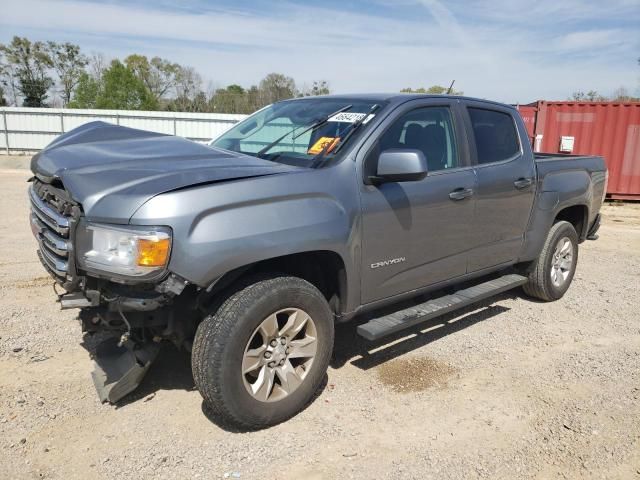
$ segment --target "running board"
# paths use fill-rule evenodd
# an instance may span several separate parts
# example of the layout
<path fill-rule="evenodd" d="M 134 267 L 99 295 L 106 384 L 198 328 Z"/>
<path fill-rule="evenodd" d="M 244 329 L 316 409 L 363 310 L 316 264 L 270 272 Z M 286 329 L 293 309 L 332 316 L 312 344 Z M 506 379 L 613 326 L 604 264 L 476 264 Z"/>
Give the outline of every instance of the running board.
<path fill-rule="evenodd" d="M 527 283 L 527 277 L 515 274 L 508 274 L 503 276 L 456 292 L 452 294 L 433 299 L 415 306 L 373 319 L 368 322 L 357 327 L 357 333 L 366 339 L 372 341 L 413 326 L 447 313 L 470 305 Z"/>

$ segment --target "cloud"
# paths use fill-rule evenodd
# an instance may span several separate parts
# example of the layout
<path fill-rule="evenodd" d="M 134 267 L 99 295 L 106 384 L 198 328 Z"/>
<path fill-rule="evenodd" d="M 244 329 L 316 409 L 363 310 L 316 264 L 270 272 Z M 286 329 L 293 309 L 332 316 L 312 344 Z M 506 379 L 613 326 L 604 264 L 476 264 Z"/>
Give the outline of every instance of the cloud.
<path fill-rule="evenodd" d="M 618 45 L 626 43 L 627 38 L 624 31 L 610 29 L 606 30 L 595 30 L 572 32 L 561 37 L 558 43 L 559 47 L 567 51 L 599 49 Z"/>
<path fill-rule="evenodd" d="M 437 0 L 421 0 L 420 3 L 426 7 L 434 19 L 444 32 L 445 31 L 451 33 L 452 37 L 456 39 L 461 46 L 469 48 L 471 47 L 472 43 L 470 38 L 450 10 L 441 2 Z"/>
<path fill-rule="evenodd" d="M 23 0 L 16 2 L 0 1 L 0 42 L 7 41 L 14 34 L 35 38 L 74 41 L 87 50 L 101 51 L 110 56 L 119 57 L 135 52 L 165 57 L 195 67 L 207 79 L 221 85 L 232 83 L 252 84 L 271 71 L 284 72 L 302 82 L 327 78 L 336 92 L 396 91 L 401 88 L 445 84 L 456 78 L 456 87 L 471 95 L 511 102 L 526 102 L 541 98 L 554 99 L 565 98 L 576 89 L 595 89 L 607 94 L 622 84 L 635 87 L 638 75 L 636 61 L 639 49 L 636 27 L 640 13 L 638 0 L 610 1 L 605 5 L 577 0 L 542 0 L 533 4 L 520 0 L 473 0 L 469 1 L 407 0 L 392 3 L 387 0 L 343 6 L 314 6 L 290 3 L 256 4 L 251 9 L 235 5 L 210 7 L 196 3 L 182 4 L 179 9 L 166 3 L 96 3 L 78 0 Z"/>

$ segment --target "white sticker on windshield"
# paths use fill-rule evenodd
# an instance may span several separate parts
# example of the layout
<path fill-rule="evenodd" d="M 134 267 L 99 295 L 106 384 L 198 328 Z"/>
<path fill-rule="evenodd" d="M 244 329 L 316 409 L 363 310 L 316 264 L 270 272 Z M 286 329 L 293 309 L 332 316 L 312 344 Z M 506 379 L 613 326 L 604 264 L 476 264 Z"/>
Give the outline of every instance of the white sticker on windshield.
<path fill-rule="evenodd" d="M 346 112 L 342 112 L 332 116 L 328 120 L 329 122 L 333 122 L 354 123 L 360 120 L 366 116 L 368 117 L 362 122 L 365 124 L 369 122 L 374 116 L 373 114 L 368 114 L 364 113 Z"/>

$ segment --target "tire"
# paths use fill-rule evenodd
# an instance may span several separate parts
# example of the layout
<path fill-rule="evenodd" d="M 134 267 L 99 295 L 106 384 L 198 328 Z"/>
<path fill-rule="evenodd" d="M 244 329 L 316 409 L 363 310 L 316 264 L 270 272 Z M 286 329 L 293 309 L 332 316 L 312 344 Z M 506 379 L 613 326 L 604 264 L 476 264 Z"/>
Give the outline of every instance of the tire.
<path fill-rule="evenodd" d="M 572 224 L 566 221 L 559 221 L 552 226 L 539 256 L 534 262 L 528 277 L 528 283 L 522 286 L 526 294 L 544 301 L 552 301 L 560 299 L 568 289 L 575 273 L 578 257 L 578 236 Z M 567 239 L 570 243 L 571 253 L 570 261 L 565 257 L 560 263 L 567 268 L 559 270 L 555 268 L 555 278 L 554 274 L 554 263 L 556 259 L 557 249 L 566 245 Z"/>
<path fill-rule="evenodd" d="M 226 299 L 216 311 L 205 318 L 197 328 L 192 351 L 192 365 L 195 383 L 212 415 L 224 423 L 243 429 L 257 429 L 275 425 L 297 414 L 307 405 L 323 382 L 332 353 L 334 336 L 334 317 L 325 298 L 316 287 L 301 278 L 287 276 L 259 277 L 252 283 L 241 287 Z M 314 340 L 315 353 L 310 362 L 307 358 L 292 358 L 299 347 L 293 345 Z M 283 334 L 292 319 L 296 322 L 305 324 L 299 334 L 288 335 Z M 275 347 L 265 337 L 266 325 L 272 326 L 275 317 L 275 335 L 268 338 L 283 340 L 283 347 L 278 341 Z M 251 357 L 267 363 L 245 374 L 246 363 Z M 267 386 L 251 394 L 258 384 Z M 297 324 L 292 324 L 288 332 L 296 331 Z M 272 376 L 271 387 L 263 380 Z M 248 354 L 258 351 L 265 352 L 253 357 Z M 267 354 L 263 348 L 270 349 L 269 361 L 265 358 Z M 279 361 L 275 368 L 270 367 L 274 359 Z M 311 321 L 303 320 L 305 312 Z"/>

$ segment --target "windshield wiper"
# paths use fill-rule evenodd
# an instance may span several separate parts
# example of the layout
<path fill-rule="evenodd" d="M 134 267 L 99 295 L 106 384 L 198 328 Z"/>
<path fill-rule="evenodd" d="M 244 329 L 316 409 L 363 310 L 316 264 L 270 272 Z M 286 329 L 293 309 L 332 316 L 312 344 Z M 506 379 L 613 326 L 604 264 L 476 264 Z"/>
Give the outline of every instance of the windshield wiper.
<path fill-rule="evenodd" d="M 292 138 L 293 141 L 305 133 L 327 123 L 330 118 L 351 108 L 353 105 L 348 105 L 340 109 L 315 121 L 303 131 Z M 285 138 L 294 132 L 300 127 L 296 126 L 296 127 L 289 131 L 266 146 L 256 153 L 256 157 L 260 158 L 273 147 L 281 142 Z"/>
<path fill-rule="evenodd" d="M 308 127 L 304 130 L 291 139 L 294 140 L 311 130 L 314 130 L 328 122 L 329 119 L 338 114 L 346 111 L 354 105 L 348 105 L 330 114 L 315 122 Z"/>
<path fill-rule="evenodd" d="M 345 137 L 339 141 L 337 148 L 333 151 L 334 155 L 345 145 L 350 137 L 365 121 L 371 115 L 381 106 L 377 104 L 374 104 L 369 111 L 365 114 L 359 119 L 352 124 Z M 326 154 L 328 150 L 332 143 L 328 143 L 323 150 L 316 155 L 312 160 L 309 168 L 316 168 L 320 162 Z"/>

